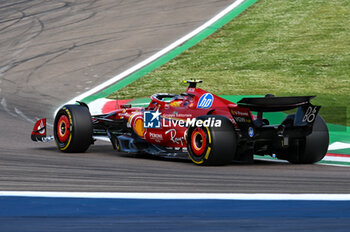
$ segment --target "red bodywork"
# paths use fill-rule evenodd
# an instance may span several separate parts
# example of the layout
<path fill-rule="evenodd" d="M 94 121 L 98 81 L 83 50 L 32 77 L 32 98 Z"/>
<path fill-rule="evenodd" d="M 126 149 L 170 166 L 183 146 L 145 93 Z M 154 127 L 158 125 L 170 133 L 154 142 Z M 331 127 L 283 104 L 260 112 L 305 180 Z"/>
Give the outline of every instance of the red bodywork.
<path fill-rule="evenodd" d="M 246 108 L 241 108 L 229 101 L 199 88 L 189 87 L 181 99 L 173 99 L 169 101 L 164 101 L 157 99 L 156 95 L 152 95 L 150 104 L 145 108 L 137 107 L 120 109 L 112 112 L 108 118 L 113 120 L 120 119 L 124 119 L 128 121 L 128 124 L 139 137 L 150 143 L 165 147 L 186 147 L 186 135 L 187 127 L 183 126 L 183 124 L 186 120 L 209 114 L 214 115 L 221 115 L 227 117 L 235 124 L 232 115 L 244 118 L 248 120 L 252 120 L 252 113 Z M 143 111 L 158 111 L 161 113 L 161 128 L 143 128 L 144 118 Z M 204 107 L 200 107 L 200 99 L 205 95 L 212 95 L 208 98 L 212 97 L 212 102 L 208 102 L 210 99 L 205 102 L 205 99 L 201 101 Z"/>

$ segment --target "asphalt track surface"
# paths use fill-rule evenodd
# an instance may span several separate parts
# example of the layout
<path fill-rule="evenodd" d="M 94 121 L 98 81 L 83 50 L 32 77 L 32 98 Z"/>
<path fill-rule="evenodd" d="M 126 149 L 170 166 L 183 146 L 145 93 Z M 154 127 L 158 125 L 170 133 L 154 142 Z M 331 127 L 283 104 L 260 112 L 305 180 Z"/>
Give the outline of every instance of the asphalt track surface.
<path fill-rule="evenodd" d="M 116 153 L 108 143 L 98 142 L 83 154 L 66 154 L 57 151 L 54 143 L 44 144 L 37 144 L 30 141 L 30 134 L 33 125 L 31 121 L 43 116 L 48 117 L 52 122 L 52 114 L 58 106 L 81 93 L 114 76 L 148 57 L 205 22 L 232 2 L 227 0 L 220 1 L 214 0 L 198 1 L 194 0 L 138 1 L 91 0 L 81 1 L 69 1 L 19 0 L 15 1 L 0 1 L 0 186 L 0 191 L 9 190 L 57 191 L 180 192 L 270 193 L 350 193 L 350 173 L 348 168 L 322 165 L 293 165 L 286 163 L 263 162 L 259 161 L 249 165 L 234 164 L 222 167 L 198 167 L 187 161 L 179 161 L 143 156 Z"/>

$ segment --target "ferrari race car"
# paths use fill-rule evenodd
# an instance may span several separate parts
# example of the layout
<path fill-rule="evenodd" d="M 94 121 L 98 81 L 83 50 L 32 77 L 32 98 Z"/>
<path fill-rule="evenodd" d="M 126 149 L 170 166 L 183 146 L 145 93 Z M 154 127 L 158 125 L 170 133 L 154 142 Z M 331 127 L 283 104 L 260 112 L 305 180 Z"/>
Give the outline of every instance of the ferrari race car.
<path fill-rule="evenodd" d="M 278 97 L 268 94 L 264 97 L 243 98 L 236 104 L 197 87 L 201 81 L 191 81 L 184 81 L 189 85 L 186 92 L 182 94 L 159 93 L 151 96 L 151 101 L 147 107 L 133 107 L 124 104 L 121 108 L 107 114 L 97 115 L 90 115 L 88 106 L 82 101 L 75 105 L 65 105 L 57 112 L 54 122 L 54 136 L 46 137 L 46 119 L 39 120 L 35 125 L 31 137 L 33 141 L 46 141 L 55 140 L 59 150 L 63 152 L 85 152 L 96 139 L 101 136 L 108 137 L 114 149 L 120 152 L 137 153 L 146 153 L 154 155 L 170 157 L 188 157 L 197 165 L 220 165 L 227 164 L 233 161 L 242 162 L 252 162 L 254 155 L 267 155 L 298 164 L 308 164 L 320 161 L 326 154 L 329 143 L 328 129 L 324 120 L 318 114 L 320 106 L 311 105 L 310 100 L 315 96 Z M 263 117 L 263 112 L 273 112 L 290 110 L 297 107 L 296 113 L 290 114 L 278 125 L 270 125 L 268 120 Z"/>

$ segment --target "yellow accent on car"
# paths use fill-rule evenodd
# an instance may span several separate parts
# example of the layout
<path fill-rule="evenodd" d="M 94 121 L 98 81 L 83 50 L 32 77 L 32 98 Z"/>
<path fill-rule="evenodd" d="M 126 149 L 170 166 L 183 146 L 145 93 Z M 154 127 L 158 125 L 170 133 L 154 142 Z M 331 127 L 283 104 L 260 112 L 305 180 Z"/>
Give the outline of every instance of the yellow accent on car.
<path fill-rule="evenodd" d="M 133 128 L 135 132 L 139 137 L 143 137 L 144 135 L 145 130 L 143 126 L 143 119 L 139 118 L 137 118 L 134 124 L 134 127 Z"/>
<path fill-rule="evenodd" d="M 189 154 L 190 159 L 195 163 L 197 164 L 201 164 L 205 161 L 203 159 L 199 161 L 194 160 Z"/>
<path fill-rule="evenodd" d="M 202 83 L 202 80 L 197 80 L 191 79 L 193 80 L 185 80 L 182 82 L 186 84 L 189 83 Z"/>
<path fill-rule="evenodd" d="M 209 158 L 210 150 L 211 152 L 211 147 L 208 147 L 207 151 L 204 158 L 205 159 L 207 160 Z"/>
<path fill-rule="evenodd" d="M 211 147 L 211 136 L 210 131 L 208 127 L 204 127 L 207 129 L 208 139 L 208 144 L 207 146 L 208 148 L 204 158 L 207 160 L 208 159 L 210 154 L 211 149 L 210 145 Z"/>
<path fill-rule="evenodd" d="M 71 133 L 70 133 L 68 142 L 64 148 L 60 148 L 60 150 L 64 151 L 65 150 L 69 147 L 71 141 L 72 135 Z"/>

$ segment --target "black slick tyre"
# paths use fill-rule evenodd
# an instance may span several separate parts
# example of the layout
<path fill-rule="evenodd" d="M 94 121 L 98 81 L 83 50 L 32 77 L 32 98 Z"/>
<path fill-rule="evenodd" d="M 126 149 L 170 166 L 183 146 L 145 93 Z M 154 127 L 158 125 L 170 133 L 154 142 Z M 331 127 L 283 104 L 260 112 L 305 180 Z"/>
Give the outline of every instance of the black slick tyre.
<path fill-rule="evenodd" d="M 208 120 L 217 122 L 218 120 L 222 122 L 220 127 L 212 126 L 192 126 L 188 128 L 186 140 L 187 140 L 187 145 L 188 153 L 190 158 L 195 164 L 200 165 L 224 165 L 230 163 L 234 158 L 236 152 L 237 144 L 237 139 L 234 126 L 231 121 L 227 118 L 223 116 L 217 115 L 206 115 L 195 118 L 198 120 L 203 121 Z"/>
<path fill-rule="evenodd" d="M 57 112 L 54 123 L 54 135 L 57 146 L 60 151 L 70 153 L 78 153 L 85 152 L 89 147 L 92 143 L 92 131 L 93 133 L 92 125 L 92 121 L 90 113 L 87 107 L 79 105 L 65 105 Z"/>
<path fill-rule="evenodd" d="M 302 139 L 294 141 L 291 147 L 284 153 L 283 157 L 291 163 L 296 164 L 312 164 L 317 162 L 323 159 L 327 152 L 329 144 L 329 134 L 327 126 L 325 122 L 321 116 L 317 115 L 316 119 L 313 126 L 312 133 Z"/>

